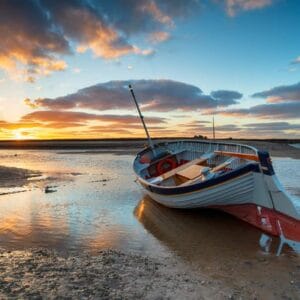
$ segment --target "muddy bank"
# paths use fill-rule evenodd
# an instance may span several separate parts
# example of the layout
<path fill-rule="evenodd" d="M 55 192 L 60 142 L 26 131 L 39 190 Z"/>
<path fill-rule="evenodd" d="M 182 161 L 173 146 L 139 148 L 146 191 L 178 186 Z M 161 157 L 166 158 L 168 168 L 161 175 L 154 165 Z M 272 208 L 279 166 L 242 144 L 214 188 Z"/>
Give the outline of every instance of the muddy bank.
<path fill-rule="evenodd" d="M 193 299 L 231 299 L 232 295 L 230 290 L 222 289 L 217 281 L 208 281 L 204 276 L 200 278 L 187 270 L 177 262 L 170 259 L 156 259 L 134 254 L 127 254 L 113 250 L 102 250 L 95 256 L 82 255 L 63 257 L 55 252 L 41 248 L 33 250 L 19 251 L 0 251 L 0 299 L 18 298 L 27 299 L 65 299 L 65 297 L 73 299 Z"/>
<path fill-rule="evenodd" d="M 58 172 L 51 174 L 44 174 L 43 172 L 32 170 L 20 168 L 12 167 L 0 166 L 0 195 L 4 195 L 8 194 L 17 193 L 25 191 L 29 189 L 38 188 L 44 190 L 45 193 L 50 193 L 56 191 L 55 187 L 59 184 L 64 183 L 68 181 L 73 181 L 75 177 L 83 174 L 78 172 Z"/>
<path fill-rule="evenodd" d="M 0 188 L 3 187 L 19 187 L 24 185 L 28 183 L 28 179 L 32 179 L 41 176 L 41 173 L 37 171 L 33 171 L 25 169 L 19 168 L 10 167 L 0 166 Z"/>

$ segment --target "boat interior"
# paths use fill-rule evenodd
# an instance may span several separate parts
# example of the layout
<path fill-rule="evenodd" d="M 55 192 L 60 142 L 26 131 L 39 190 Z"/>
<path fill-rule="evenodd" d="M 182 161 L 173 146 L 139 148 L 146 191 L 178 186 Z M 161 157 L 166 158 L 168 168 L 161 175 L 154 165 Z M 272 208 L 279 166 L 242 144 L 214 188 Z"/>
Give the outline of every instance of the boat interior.
<path fill-rule="evenodd" d="M 206 144 L 202 147 L 193 143 L 183 143 L 181 144 L 177 142 L 177 147 L 172 143 L 155 148 L 155 155 L 151 150 L 142 152 L 137 158 L 135 162 L 135 170 L 139 176 L 151 184 L 168 187 L 191 185 L 211 179 L 253 162 L 257 162 L 258 160 L 256 149 L 248 146 L 232 144 Z"/>

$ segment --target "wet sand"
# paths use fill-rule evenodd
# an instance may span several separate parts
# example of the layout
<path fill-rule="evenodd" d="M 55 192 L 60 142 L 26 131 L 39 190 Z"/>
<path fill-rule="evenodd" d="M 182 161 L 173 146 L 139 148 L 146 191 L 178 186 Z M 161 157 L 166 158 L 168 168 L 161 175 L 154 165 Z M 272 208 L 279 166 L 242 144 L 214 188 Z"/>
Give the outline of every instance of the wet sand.
<path fill-rule="evenodd" d="M 207 285 L 208 279 L 204 276 L 200 277 L 187 270 L 176 261 L 163 260 L 132 254 L 126 254 L 119 251 L 111 250 L 100 251 L 96 256 L 82 254 L 75 256 L 62 256 L 54 251 L 43 249 L 31 249 L 22 251 L 0 251 L 0 299 L 7 299 L 106 299 L 185 299 L 188 295 L 188 299 L 211 299 L 212 295 L 216 299 L 222 299 L 230 297 L 230 291 L 222 290 L 216 282 L 210 289 Z"/>
<path fill-rule="evenodd" d="M 33 179 L 40 176 L 41 174 L 40 172 L 36 171 L 19 168 L 11 167 L 0 166 L 0 188 L 5 187 L 9 187 L 7 188 L 14 187 L 21 187 L 28 183 L 28 179 Z"/>

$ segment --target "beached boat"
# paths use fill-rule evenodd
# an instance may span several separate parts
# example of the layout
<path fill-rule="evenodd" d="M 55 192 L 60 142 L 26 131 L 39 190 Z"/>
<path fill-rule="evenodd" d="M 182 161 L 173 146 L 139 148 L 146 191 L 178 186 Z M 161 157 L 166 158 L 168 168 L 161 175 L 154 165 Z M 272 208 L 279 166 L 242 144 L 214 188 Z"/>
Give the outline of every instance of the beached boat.
<path fill-rule="evenodd" d="M 138 181 L 150 197 L 159 203 L 168 207 L 186 209 L 206 207 L 220 209 L 256 226 L 267 233 L 300 242 L 300 203 L 287 194 L 277 178 L 273 168 L 269 153 L 247 145 L 194 139 L 164 142 L 153 144 L 131 86 L 129 86 L 148 139 L 149 147 L 137 154 L 133 166 Z"/>
<path fill-rule="evenodd" d="M 270 157 L 268 152 L 259 151 L 251 146 L 238 144 L 199 140 L 183 140 L 159 143 L 154 146 L 155 152 L 151 146 L 138 153 L 134 161 L 134 168 L 138 181 L 150 197 L 162 205 L 173 208 L 194 208 L 207 207 L 220 209 L 250 223 L 268 233 L 278 236 L 282 235 L 291 240 L 300 241 L 300 204 L 286 193 L 275 174 Z"/>

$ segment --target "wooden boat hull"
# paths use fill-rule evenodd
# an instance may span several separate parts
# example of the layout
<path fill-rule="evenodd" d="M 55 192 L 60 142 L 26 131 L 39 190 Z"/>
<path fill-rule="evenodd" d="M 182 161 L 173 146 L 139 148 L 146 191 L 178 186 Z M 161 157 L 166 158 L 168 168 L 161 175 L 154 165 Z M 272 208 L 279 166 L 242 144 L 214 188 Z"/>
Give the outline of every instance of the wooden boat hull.
<path fill-rule="evenodd" d="M 269 154 L 265 152 L 258 153 L 258 162 L 254 162 L 225 173 L 212 179 L 190 185 L 184 186 L 166 187 L 152 184 L 140 176 L 138 176 L 138 180 L 143 187 L 148 195 L 157 202 L 168 207 L 186 209 L 207 207 L 220 209 L 233 215 L 253 225 L 270 234 L 278 236 L 284 236 L 290 240 L 300 241 L 300 206 L 297 206 L 294 201 L 285 191 L 279 182 L 276 176 L 269 158 Z"/>
<path fill-rule="evenodd" d="M 283 214 L 273 209 L 258 206 L 254 204 L 243 204 L 241 205 L 232 205 L 212 206 L 211 208 L 219 209 L 232 215 L 260 229 L 266 233 L 276 236 L 282 236 L 287 239 L 294 241 L 300 242 L 300 221 L 296 219 Z"/>

